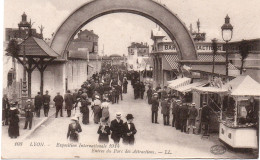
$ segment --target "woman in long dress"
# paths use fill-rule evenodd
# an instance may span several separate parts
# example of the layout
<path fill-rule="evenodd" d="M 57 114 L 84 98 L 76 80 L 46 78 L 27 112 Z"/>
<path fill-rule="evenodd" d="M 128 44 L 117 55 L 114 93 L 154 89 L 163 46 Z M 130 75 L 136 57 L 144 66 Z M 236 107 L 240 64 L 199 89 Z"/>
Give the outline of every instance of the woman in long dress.
<path fill-rule="evenodd" d="M 76 117 L 72 117 L 71 119 L 71 123 L 69 125 L 67 134 L 67 138 L 72 142 L 78 142 L 79 138 L 79 134 L 78 133 L 82 132 L 82 130 L 80 124 L 78 123 L 78 119 Z"/>
<path fill-rule="evenodd" d="M 85 124 L 89 124 L 89 110 L 88 105 L 89 105 L 92 103 L 87 100 L 89 99 L 82 98 L 81 103 L 81 113 L 83 114 L 82 123 Z"/>
<path fill-rule="evenodd" d="M 108 122 L 106 123 L 110 124 L 110 119 L 109 108 L 110 104 L 107 99 L 104 99 L 104 101 L 101 105 L 102 113 L 102 118 L 103 118 Z"/>
<path fill-rule="evenodd" d="M 123 93 L 127 93 L 127 88 L 128 82 L 126 78 L 127 77 L 124 77 L 123 82 Z"/>
<path fill-rule="evenodd" d="M 100 97 L 98 96 L 94 97 L 96 98 L 92 104 L 92 108 L 94 115 L 94 123 L 98 124 L 100 122 L 101 114 L 102 116 L 101 104 Z"/>
<path fill-rule="evenodd" d="M 12 105 L 10 109 L 10 115 L 8 133 L 10 138 L 16 138 L 20 135 L 19 132 L 19 118 L 18 116 L 19 112 L 17 108 L 14 106 L 17 104 L 13 103 L 10 105 Z"/>

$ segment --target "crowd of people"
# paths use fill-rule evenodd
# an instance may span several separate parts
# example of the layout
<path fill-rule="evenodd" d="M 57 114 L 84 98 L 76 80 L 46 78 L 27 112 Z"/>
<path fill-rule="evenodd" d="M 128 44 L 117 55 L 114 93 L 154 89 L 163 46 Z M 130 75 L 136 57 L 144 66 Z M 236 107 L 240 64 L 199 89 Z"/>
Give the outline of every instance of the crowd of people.
<path fill-rule="evenodd" d="M 121 119 L 121 113 L 116 113 L 116 119 L 110 121 L 110 116 L 109 109 L 110 105 L 115 103 L 119 103 L 119 100 L 123 100 L 123 94 L 127 92 L 127 86 L 128 82 L 126 77 L 126 73 L 112 67 L 110 69 L 97 74 L 94 74 L 91 79 L 87 80 L 81 87 L 77 92 L 77 90 L 72 94 L 71 98 L 74 104 L 74 110 L 78 107 L 82 115 L 82 123 L 86 125 L 89 123 L 89 112 L 91 107 L 94 119 L 93 120 L 95 124 L 99 124 L 97 134 L 99 134 L 98 142 L 103 143 L 109 143 L 109 137 L 111 134 L 111 138 L 115 143 L 119 143 L 121 138 L 123 139 L 123 143 L 126 144 L 133 145 L 135 140 L 134 136 L 137 131 L 134 124 L 132 122 L 134 118 L 132 114 L 127 114 L 126 118 L 127 122 L 124 123 Z M 73 117 L 72 122 L 69 126 L 67 137 L 72 141 L 78 141 L 78 133 L 82 131 L 77 118 Z M 67 110 L 72 108 L 66 107 Z M 65 97 L 69 97 L 68 95 Z M 66 99 L 65 102 L 66 105 Z"/>
<path fill-rule="evenodd" d="M 93 74 L 93 76 L 82 84 L 81 88 L 74 90 L 73 93 L 68 89 L 63 97 L 59 92 L 53 99 L 55 108 L 56 109 L 55 118 L 58 118 L 58 115 L 63 118 L 63 106 L 65 106 L 65 110 L 67 113 L 67 117 L 71 117 L 71 122 L 68 127 L 67 138 L 72 141 L 79 142 L 79 134 L 82 130 L 79 120 L 80 115 L 82 115 L 82 124 L 87 126 L 90 122 L 90 118 L 93 114 L 93 122 L 99 125 L 97 133 L 99 136 L 98 141 L 102 143 L 108 143 L 110 134 L 114 143 L 118 143 L 122 137 L 124 144 L 134 144 L 134 136 L 137 131 L 132 121 L 134 118 L 132 114 L 127 114 L 125 124 L 121 118 L 121 114 L 117 113 L 115 119 L 111 121 L 109 110 L 111 104 L 118 103 L 123 100 L 123 94 L 127 93 L 128 80 L 131 80 L 131 84 L 134 90 L 134 99 L 144 98 L 144 93 L 146 92 L 148 105 L 151 105 L 151 122 L 157 124 L 158 124 L 158 113 L 160 107 L 163 120 L 163 124 L 166 126 L 171 126 L 182 132 L 189 133 L 191 129 L 193 134 L 195 134 L 196 126 L 196 118 L 198 115 L 198 111 L 195 107 L 195 103 L 187 103 L 186 100 L 168 92 L 166 86 L 162 88 L 158 85 L 154 90 L 150 84 L 147 88 L 147 92 L 145 84 L 139 80 L 139 72 L 134 72 L 130 73 L 125 71 L 120 70 L 112 66 L 107 68 L 99 73 Z M 51 97 L 47 90 L 43 96 L 39 91 L 34 98 L 34 104 L 31 99 L 27 100 L 24 108 L 25 118 L 25 122 L 24 129 L 32 129 L 33 116 L 40 117 L 41 110 L 43 107 L 44 116 L 48 117 L 50 106 Z M 19 135 L 19 112 L 17 109 L 17 103 L 9 103 L 7 96 L 4 94 L 3 101 L 3 117 L 2 121 L 3 125 L 9 125 L 9 136 L 16 139 Z M 208 131 L 209 117 L 210 108 L 203 102 L 201 121 L 205 126 L 206 131 Z"/>
<path fill-rule="evenodd" d="M 65 106 L 65 110 L 67 113 L 67 117 L 72 118 L 68 128 L 67 137 L 70 141 L 77 142 L 79 141 L 79 134 L 82 130 L 79 120 L 80 114 L 82 114 L 82 124 L 87 126 L 90 122 L 90 114 L 93 115 L 93 122 L 100 125 L 97 132 L 99 135 L 98 141 L 101 143 L 109 143 L 109 135 L 111 135 L 111 139 L 113 139 L 114 143 L 119 143 L 120 139 L 122 138 L 124 144 L 134 144 L 134 136 L 137 131 L 132 121 L 134 118 L 132 114 L 127 114 L 125 123 L 121 118 L 121 113 L 116 113 L 116 119 L 110 121 L 110 116 L 109 109 L 110 105 L 116 103 L 118 104 L 120 100 L 123 100 L 123 94 L 127 93 L 128 82 L 126 77 L 128 72 L 120 70 L 114 66 L 110 66 L 103 70 L 99 73 L 93 74 L 93 76 L 82 84 L 81 88 L 75 90 L 72 94 L 68 89 L 63 97 L 58 91 L 57 94 L 53 99 L 54 104 L 56 111 L 54 118 L 63 117 L 63 106 Z M 32 129 L 33 116 L 40 117 L 42 108 L 44 112 L 44 116 L 48 117 L 50 106 L 51 97 L 47 90 L 43 96 L 39 91 L 34 98 L 34 104 L 31 99 L 28 99 L 23 109 L 25 114 L 25 122 L 24 129 Z M 6 95 L 3 96 L 3 119 L 2 121 L 3 125 L 9 125 L 9 136 L 16 139 L 19 135 L 19 111 L 17 106 L 17 102 L 13 103 L 12 101 L 10 104 Z"/>
<path fill-rule="evenodd" d="M 171 93 L 172 92 L 167 92 L 167 88 L 166 86 L 162 89 L 158 86 L 153 89 L 149 84 L 147 92 L 146 90 L 148 102 L 151 106 L 151 118 L 152 123 L 159 124 L 158 120 L 158 116 L 159 108 L 161 108 L 161 113 L 163 117 L 163 124 L 166 126 L 170 126 L 174 127 L 182 132 L 189 133 L 192 129 L 192 133 L 195 134 L 196 128 L 196 119 L 198 115 L 198 111 L 195 106 L 197 104 L 186 101 L 188 100 L 184 98 Z M 205 133 L 203 134 L 208 134 L 209 128 L 208 129 L 210 119 L 209 114 L 210 116 L 210 109 L 204 101 L 203 104 L 201 108 L 201 122 L 197 131 L 200 132 L 200 131 L 203 126 Z M 172 113 L 172 117 L 171 126 L 170 124 L 170 113 Z"/>

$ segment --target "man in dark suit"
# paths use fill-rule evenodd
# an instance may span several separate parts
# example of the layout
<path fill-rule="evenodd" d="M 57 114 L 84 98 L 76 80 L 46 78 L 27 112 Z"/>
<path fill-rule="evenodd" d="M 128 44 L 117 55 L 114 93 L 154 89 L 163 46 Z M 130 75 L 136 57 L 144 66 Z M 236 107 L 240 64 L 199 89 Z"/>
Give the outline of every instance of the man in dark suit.
<path fill-rule="evenodd" d="M 152 109 L 151 107 L 152 113 L 152 123 L 154 123 L 158 124 L 157 120 L 158 116 L 158 109 L 159 105 L 158 94 L 156 93 L 154 93 L 154 95 L 151 101 L 152 103 Z"/>
<path fill-rule="evenodd" d="M 117 113 L 116 115 L 116 119 L 112 120 L 111 122 L 110 129 L 112 132 L 111 137 L 114 141 L 114 143 L 119 143 L 121 136 L 122 138 L 123 132 L 123 120 L 121 120 L 121 113 Z"/>
<path fill-rule="evenodd" d="M 40 111 L 43 104 L 43 100 L 40 92 L 39 91 L 35 97 L 34 103 L 35 107 L 36 115 L 38 117 L 40 117 Z"/>
<path fill-rule="evenodd" d="M 148 86 L 149 90 L 148 88 L 147 92 L 148 104 L 151 104 L 152 94 L 152 89 L 150 85 Z"/>
<path fill-rule="evenodd" d="M 188 117 L 188 113 L 189 109 L 188 111 L 188 105 L 186 103 L 182 103 L 184 104 L 180 106 L 180 114 L 179 112 L 180 116 L 181 130 L 181 132 L 186 132 L 186 126 Z"/>
<path fill-rule="evenodd" d="M 208 135 L 208 130 L 210 119 L 210 109 L 205 101 L 204 103 L 203 101 L 203 106 L 201 110 L 201 125 L 204 125 L 205 133 L 202 134 L 207 135 Z"/>
<path fill-rule="evenodd" d="M 137 99 L 140 97 L 140 87 L 141 89 L 139 80 L 137 80 L 133 87 L 134 87 L 134 98 Z"/>
<path fill-rule="evenodd" d="M 161 108 L 162 106 L 161 111 L 162 115 L 163 113 L 163 119 L 164 125 L 169 125 L 169 121 L 170 109 L 170 104 L 168 100 L 168 97 L 164 97 L 164 99 L 161 103 Z"/>
<path fill-rule="evenodd" d="M 47 90 L 45 95 L 43 95 L 43 103 L 44 113 L 45 117 L 48 117 L 48 114 L 50 106 L 50 95 L 48 95 L 48 91 Z"/>
<path fill-rule="evenodd" d="M 195 107 L 195 103 L 193 103 L 192 102 L 191 107 L 189 110 L 189 114 L 187 115 L 189 115 L 188 120 L 188 131 L 187 132 L 189 133 L 190 128 L 193 128 L 193 134 L 195 134 L 195 130 L 196 128 L 195 124 L 196 118 L 198 115 L 198 111 Z"/>
<path fill-rule="evenodd" d="M 29 125 L 29 130 L 31 129 L 32 125 L 33 115 L 34 109 L 33 102 L 32 104 L 31 99 L 28 99 L 26 102 L 25 109 L 24 107 L 25 113 L 25 119 L 26 117 L 24 129 L 27 129 L 28 123 Z"/>
<path fill-rule="evenodd" d="M 163 90 L 161 92 L 161 100 L 163 100 L 166 96 L 167 98 L 168 94 L 166 90 L 167 90 L 167 86 L 164 86 Z"/>
<path fill-rule="evenodd" d="M 71 93 L 69 89 L 66 94 L 64 95 L 65 107 L 66 111 L 67 109 L 67 116 L 70 117 L 71 115 L 71 110 L 73 109 L 73 105 L 74 101 L 73 96 L 72 97 Z"/>
<path fill-rule="evenodd" d="M 73 94 L 73 99 L 74 105 L 77 101 L 78 96 L 79 98 L 78 94 L 79 96 L 77 89 L 75 89 L 75 92 Z"/>
<path fill-rule="evenodd" d="M 60 93 L 59 91 L 55 97 L 54 97 L 53 101 L 55 102 L 56 110 L 56 117 L 55 117 L 56 119 L 60 110 L 60 116 L 63 117 L 62 112 L 63 100 L 64 102 L 62 95 L 61 97 Z"/>
<path fill-rule="evenodd" d="M 134 124 L 132 123 L 134 118 L 132 114 L 127 114 L 126 118 L 127 120 L 128 121 L 124 123 L 123 128 L 123 143 L 127 145 L 130 144 L 128 145 L 133 145 L 135 141 L 134 135 L 135 135 L 137 131 Z"/>

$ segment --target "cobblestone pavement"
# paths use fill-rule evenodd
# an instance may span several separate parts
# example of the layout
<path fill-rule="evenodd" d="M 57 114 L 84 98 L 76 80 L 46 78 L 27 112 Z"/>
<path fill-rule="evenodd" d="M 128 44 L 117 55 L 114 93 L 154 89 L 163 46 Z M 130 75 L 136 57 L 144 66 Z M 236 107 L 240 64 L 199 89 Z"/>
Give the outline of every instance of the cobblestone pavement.
<path fill-rule="evenodd" d="M 218 141 L 218 135 L 211 135 L 209 139 L 201 139 L 201 135 L 196 135 L 183 133 L 170 126 L 163 126 L 162 117 L 159 110 L 159 124 L 155 124 L 151 123 L 151 109 L 145 100 L 137 99 L 139 100 L 134 100 L 133 95 L 133 90 L 131 85 L 128 85 L 128 93 L 123 96 L 124 101 L 119 101 L 119 104 L 110 105 L 110 114 L 111 120 L 115 118 L 115 112 L 122 112 L 122 119 L 126 121 L 125 117 L 128 113 L 132 113 L 134 117 L 134 122 L 137 130 L 135 146 L 124 146 L 121 142 L 119 147 L 110 145 L 106 147 L 105 154 L 100 147 L 78 147 L 81 145 L 77 143 L 77 148 L 69 147 L 60 147 L 64 144 L 69 144 L 66 137 L 68 126 L 70 119 L 66 117 L 62 117 L 54 118 L 54 116 L 50 117 L 48 121 L 43 124 L 23 143 L 23 147 L 14 146 L 15 141 L 9 142 L 7 146 L 10 146 L 10 148 L 5 147 L 2 151 L 6 153 L 14 148 L 17 153 L 21 153 L 22 156 L 25 151 L 28 158 L 35 158 L 40 156 L 43 158 L 71 158 L 75 157 L 79 158 L 113 158 L 117 157 L 124 158 L 138 158 L 199 158 L 254 158 L 253 155 L 247 152 L 236 152 L 228 149 L 224 154 L 216 155 L 210 152 L 211 147 L 215 145 L 222 145 L 222 143 Z M 97 135 L 98 125 L 93 123 L 93 116 L 91 111 L 90 114 L 90 125 L 84 125 L 80 122 L 83 130 L 80 134 L 80 143 L 89 145 L 90 144 L 98 145 L 98 133 Z M 29 146 L 35 143 L 38 144 L 44 143 L 44 147 L 36 146 Z M 111 147 L 111 153 L 107 152 L 108 147 Z M 132 153 L 124 153 L 127 149 Z M 112 140 L 109 141 L 113 144 Z"/>

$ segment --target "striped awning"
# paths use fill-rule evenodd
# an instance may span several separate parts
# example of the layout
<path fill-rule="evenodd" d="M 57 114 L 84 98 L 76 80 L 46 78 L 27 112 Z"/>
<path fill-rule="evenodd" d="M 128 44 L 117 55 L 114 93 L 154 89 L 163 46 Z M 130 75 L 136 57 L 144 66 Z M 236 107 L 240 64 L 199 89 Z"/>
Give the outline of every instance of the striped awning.
<path fill-rule="evenodd" d="M 179 87 L 185 86 L 189 84 L 190 84 L 191 80 L 191 78 L 183 77 L 185 78 L 181 78 L 171 81 L 170 82 L 168 86 L 169 88 L 174 89 L 175 89 Z"/>
<path fill-rule="evenodd" d="M 189 84 L 188 85 L 177 88 L 176 90 L 183 93 L 190 92 L 191 91 L 193 87 L 198 87 L 206 85 L 208 82 L 209 81 L 199 81 L 201 82 L 196 82 Z"/>
<path fill-rule="evenodd" d="M 198 60 L 204 62 L 212 62 L 213 60 L 213 55 L 211 54 L 199 54 L 198 56 Z M 225 58 L 221 55 L 215 55 L 215 62 L 225 62 Z"/>
<path fill-rule="evenodd" d="M 178 63 L 179 59 L 177 54 L 165 54 L 164 57 L 168 64 L 170 65 L 171 69 L 178 69 Z"/>
<path fill-rule="evenodd" d="M 224 88 L 210 87 L 193 87 L 192 90 L 193 91 L 197 92 L 201 94 L 203 94 L 216 93 L 221 94 L 227 94 L 228 92 L 228 90 Z"/>

